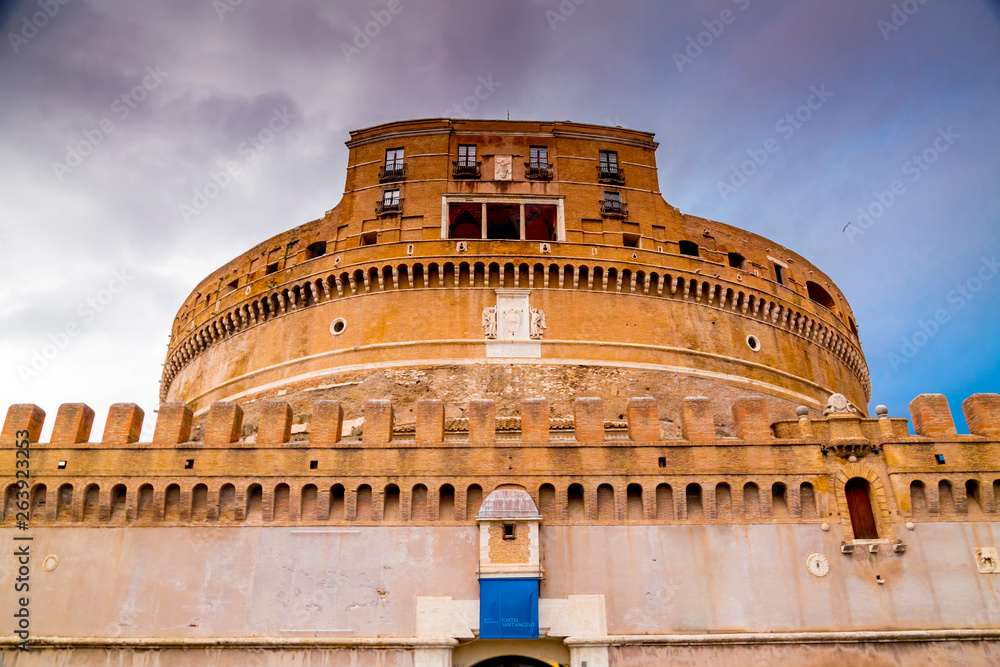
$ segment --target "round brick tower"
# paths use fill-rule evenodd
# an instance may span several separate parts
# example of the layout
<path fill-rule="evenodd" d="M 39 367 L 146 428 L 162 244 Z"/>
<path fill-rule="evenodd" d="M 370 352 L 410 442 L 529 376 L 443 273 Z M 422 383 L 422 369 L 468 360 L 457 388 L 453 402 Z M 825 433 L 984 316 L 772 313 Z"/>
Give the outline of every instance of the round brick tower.
<path fill-rule="evenodd" d="M 161 384 L 161 400 L 187 402 L 200 416 L 213 401 L 234 400 L 247 410 L 246 429 L 255 427 L 257 400 L 280 395 L 305 420 L 315 399 L 340 399 L 349 419 L 360 416 L 363 400 L 392 396 L 400 422 L 412 421 L 417 398 L 442 398 L 458 418 L 471 398 L 493 398 L 501 415 L 518 412 L 523 396 L 547 397 L 555 418 L 572 414 L 575 396 L 603 397 L 607 420 L 620 418 L 630 395 L 652 395 L 660 402 L 665 438 L 671 436 L 683 396 L 704 395 L 714 401 L 718 435 L 731 435 L 728 406 L 739 396 L 765 396 L 774 415 L 792 415 L 800 404 L 818 412 L 833 392 L 843 394 L 865 414 L 871 387 L 851 308 L 832 280 L 796 253 L 747 231 L 682 213 L 665 202 L 658 186 L 652 133 L 566 122 L 423 120 L 397 122 L 352 132 L 344 197 L 326 215 L 260 243 L 203 279 L 183 304 L 174 322 Z"/>

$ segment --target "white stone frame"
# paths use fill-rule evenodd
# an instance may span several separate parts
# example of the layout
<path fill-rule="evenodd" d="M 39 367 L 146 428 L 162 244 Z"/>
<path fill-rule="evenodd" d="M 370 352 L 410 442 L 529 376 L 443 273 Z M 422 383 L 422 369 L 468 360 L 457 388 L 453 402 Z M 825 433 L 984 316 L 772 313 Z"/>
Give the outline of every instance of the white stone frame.
<path fill-rule="evenodd" d="M 564 197 L 520 195 L 474 194 L 443 194 L 442 200 L 441 237 L 444 241 L 449 239 L 449 205 L 453 203 L 479 203 L 483 205 L 482 220 L 482 228 L 483 240 L 487 240 L 486 236 L 486 213 L 485 208 L 487 204 L 515 204 L 520 205 L 520 240 L 524 241 L 525 227 L 525 213 L 524 206 L 529 205 L 553 205 L 557 206 L 556 215 L 555 242 L 565 242 L 566 237 Z"/>

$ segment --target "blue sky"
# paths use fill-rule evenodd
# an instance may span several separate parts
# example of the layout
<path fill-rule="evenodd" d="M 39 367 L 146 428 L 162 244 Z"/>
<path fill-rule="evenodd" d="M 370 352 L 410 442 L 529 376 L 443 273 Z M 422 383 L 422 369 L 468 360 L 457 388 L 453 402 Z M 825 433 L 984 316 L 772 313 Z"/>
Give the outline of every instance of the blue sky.
<path fill-rule="evenodd" d="M 892 416 L 908 416 L 907 403 L 920 393 L 945 393 L 962 430 L 961 401 L 971 393 L 1000 391 L 1000 275 L 995 263 L 1000 251 L 1000 9 L 987 0 L 914 0 L 638 2 L 555 0 L 455 3 L 402 0 L 348 3 L 197 1 L 150 4 L 72 0 L 47 17 L 38 1 L 1 4 L 0 83 L 2 87 L 0 150 L 0 403 L 37 402 L 49 413 L 47 434 L 59 403 L 83 401 L 98 410 L 94 433 L 99 435 L 110 402 L 136 401 L 148 412 L 143 436 L 151 435 L 160 371 L 172 318 L 199 278 L 266 237 L 318 217 L 337 203 L 343 190 L 349 130 L 404 118 L 453 115 L 485 77 L 498 85 L 476 108 L 457 111 L 484 118 L 566 120 L 627 126 L 657 133 L 660 186 L 666 200 L 685 212 L 715 219 L 764 235 L 808 257 L 838 283 L 855 310 L 872 378 L 874 404 L 886 403 Z M 185 221 L 178 207 L 229 161 L 238 160 L 241 172 L 196 218 Z M 241 151 L 242 142 L 268 123 L 278 109 L 288 121 L 269 144 Z M 745 181 L 732 180 L 734 170 L 756 155 L 761 163 Z M 356 33 L 381 18 L 374 38 L 355 41 Z"/>

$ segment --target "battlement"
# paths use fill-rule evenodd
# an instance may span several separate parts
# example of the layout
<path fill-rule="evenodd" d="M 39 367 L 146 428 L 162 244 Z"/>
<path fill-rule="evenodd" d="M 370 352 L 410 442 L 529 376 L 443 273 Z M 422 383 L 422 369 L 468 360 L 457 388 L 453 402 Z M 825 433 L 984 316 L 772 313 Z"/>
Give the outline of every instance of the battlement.
<path fill-rule="evenodd" d="M 307 440 L 296 439 L 294 444 L 331 447 L 452 446 L 457 443 L 486 444 L 502 441 L 527 445 L 566 441 L 613 445 L 628 442 L 650 443 L 662 441 L 658 403 L 651 397 L 630 398 L 625 422 L 604 419 L 601 398 L 576 398 L 573 419 L 551 419 L 545 398 L 524 398 L 520 417 L 497 419 L 494 401 L 487 399 L 470 400 L 467 419 L 454 421 L 446 428 L 444 403 L 439 400 L 418 400 L 415 424 L 396 425 L 392 401 L 380 399 L 367 400 L 364 409 L 364 427 L 358 436 L 343 433 L 344 408 L 336 401 L 317 401 L 304 432 L 309 436 Z M 1000 435 L 1000 394 L 974 394 L 962 403 L 971 434 L 958 435 L 945 396 L 925 393 L 911 401 L 910 409 L 916 435 L 910 436 L 905 418 L 889 418 L 884 411 L 875 419 L 863 417 L 851 408 L 811 420 L 807 412 L 794 419 L 772 419 L 762 398 L 743 398 L 731 405 L 737 439 L 717 439 L 708 398 L 685 397 L 679 416 L 683 441 L 691 443 L 801 441 L 836 447 L 865 440 L 866 445 L 888 442 L 963 441 L 995 441 Z M 215 446 L 249 444 L 261 446 L 293 443 L 292 430 L 294 415 L 289 404 L 277 399 L 263 402 L 257 433 L 252 440 L 241 440 L 244 410 L 235 402 L 216 402 L 210 407 L 201 444 Z M 117 403 L 110 408 L 100 445 L 164 446 L 200 444 L 191 438 L 193 411 L 184 403 L 161 403 L 152 442 L 138 443 L 145 414 L 135 403 Z M 84 403 L 70 403 L 59 406 L 49 445 L 88 445 L 95 412 Z M 46 414 L 37 404 L 18 404 L 9 407 L 0 437 L 0 445 L 12 445 L 17 432 L 25 431 L 29 442 L 38 444 Z"/>
<path fill-rule="evenodd" d="M 136 404 L 113 404 L 100 442 L 89 442 L 95 412 L 84 404 L 64 404 L 58 411 L 49 443 L 38 443 L 46 413 L 35 404 L 11 405 L 0 438 L 5 449 L 26 438 L 31 445 L 31 514 L 39 524 L 88 523 L 186 524 L 194 522 L 308 524 L 351 523 L 473 522 L 480 501 L 495 488 L 520 487 L 528 491 L 548 524 L 691 523 L 839 523 L 847 541 L 854 537 L 844 489 L 851 479 L 869 486 L 880 537 L 898 539 L 899 521 L 977 521 L 1000 512 L 1000 414 L 997 394 L 976 394 L 962 404 L 973 434 L 956 434 L 944 396 L 922 394 L 910 404 L 917 435 L 909 435 L 905 419 L 890 419 L 880 405 L 877 419 L 864 418 L 838 395 L 822 418 L 811 418 L 803 407 L 797 419 L 772 420 L 764 400 L 741 398 L 731 406 L 737 438 L 718 437 L 709 402 L 703 397 L 685 398 L 678 416 L 662 415 L 656 399 L 632 397 L 622 420 L 605 420 L 600 398 L 577 398 L 573 418 L 551 418 L 546 399 L 524 398 L 520 415 L 497 417 L 494 401 L 479 398 L 468 403 L 466 417 L 446 421 L 443 401 L 420 400 L 413 423 L 397 424 L 391 400 L 367 400 L 363 426 L 345 433 L 344 410 L 337 401 L 316 401 L 307 424 L 292 425 L 296 417 L 287 402 L 272 400 L 261 406 L 257 432 L 242 438 L 243 409 L 234 402 L 217 402 L 209 408 L 201 439 L 192 439 L 192 409 L 181 402 L 160 405 L 152 443 L 138 442 L 144 414 Z M 11 482 L 4 491 L 3 522 L 14 521 L 17 486 Z M 663 418 L 681 420 L 682 439 L 662 438 Z"/>

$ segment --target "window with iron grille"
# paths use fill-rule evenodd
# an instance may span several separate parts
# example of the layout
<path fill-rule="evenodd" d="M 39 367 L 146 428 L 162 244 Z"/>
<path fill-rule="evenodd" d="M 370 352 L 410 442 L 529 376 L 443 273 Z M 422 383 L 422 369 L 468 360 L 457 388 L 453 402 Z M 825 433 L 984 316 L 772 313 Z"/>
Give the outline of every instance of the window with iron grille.
<path fill-rule="evenodd" d="M 627 206 L 622 202 L 618 191 L 604 191 L 604 197 L 601 203 L 601 214 L 614 217 L 627 217 Z"/>
<path fill-rule="evenodd" d="M 458 150 L 458 167 L 474 167 L 476 162 L 476 145 L 459 145 Z"/>
<path fill-rule="evenodd" d="M 399 188 L 383 189 L 383 207 L 398 206 L 400 197 L 400 192 Z"/>
<path fill-rule="evenodd" d="M 404 148 L 393 148 L 386 151 L 385 163 L 380 170 L 380 181 L 385 182 L 403 180 L 405 172 L 404 169 Z"/>
<path fill-rule="evenodd" d="M 541 146 L 531 146 L 529 150 L 529 162 L 531 167 L 548 167 L 547 156 L 547 147 Z"/>
<path fill-rule="evenodd" d="M 599 174 L 599 181 L 604 182 L 622 183 L 624 180 L 624 172 L 619 167 L 618 156 L 616 151 L 605 151 L 603 150 L 599 152 L 599 162 L 598 166 Z"/>
<path fill-rule="evenodd" d="M 618 172 L 618 157 L 616 152 L 612 151 L 602 151 L 599 152 L 599 157 L 600 165 L 603 171 L 612 172 Z"/>

